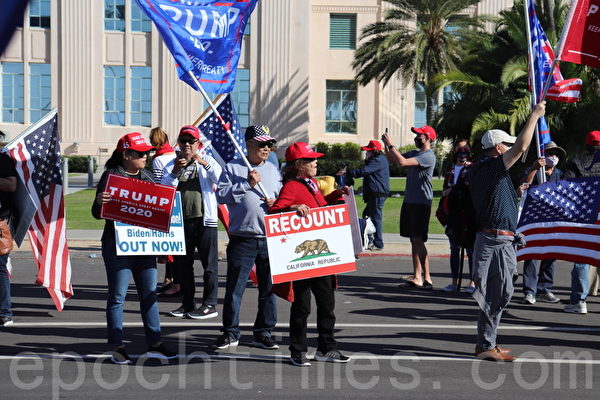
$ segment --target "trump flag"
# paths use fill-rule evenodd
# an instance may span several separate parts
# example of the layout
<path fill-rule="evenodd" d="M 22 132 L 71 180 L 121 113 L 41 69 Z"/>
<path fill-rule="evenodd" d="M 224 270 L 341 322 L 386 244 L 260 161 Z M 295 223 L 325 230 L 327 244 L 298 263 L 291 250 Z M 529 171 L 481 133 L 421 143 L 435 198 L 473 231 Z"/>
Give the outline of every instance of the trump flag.
<path fill-rule="evenodd" d="M 187 72 L 191 72 L 208 92 L 219 93 L 228 93 L 233 89 L 245 26 L 258 0 L 233 0 L 229 1 L 215 0 L 192 1 L 154 0 L 136 0 L 141 9 L 153 20 L 163 40 L 175 59 L 179 78 L 198 90 L 194 81 Z"/>
<path fill-rule="evenodd" d="M 581 177 L 549 182 L 537 186 L 533 186 L 527 191 L 518 225 L 517 231 L 525 235 L 526 246 L 517 250 L 518 260 L 535 259 L 539 260 L 548 259 L 557 259 L 600 266 L 600 221 L 599 217 L 600 207 L 600 177 Z"/>
<path fill-rule="evenodd" d="M 600 0 L 573 0 L 571 6 L 568 18 L 565 24 L 559 45 L 557 51 L 559 60 L 600 68 Z"/>

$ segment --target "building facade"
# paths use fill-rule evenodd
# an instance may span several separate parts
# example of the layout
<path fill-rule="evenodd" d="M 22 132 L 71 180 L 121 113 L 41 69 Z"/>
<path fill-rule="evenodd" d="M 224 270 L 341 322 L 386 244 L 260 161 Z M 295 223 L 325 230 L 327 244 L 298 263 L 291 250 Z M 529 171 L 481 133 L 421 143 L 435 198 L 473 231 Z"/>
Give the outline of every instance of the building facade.
<path fill-rule="evenodd" d="M 58 108 L 62 149 L 65 154 L 95 155 L 102 157 L 113 149 L 119 136 L 136 130 L 147 135 L 151 127 L 163 126 L 173 141 L 180 126 L 194 122 L 207 107 L 200 94 L 178 79 L 173 59 L 156 30 L 133 0 L 31 0 L 22 27 L 18 28 L 0 60 L 2 103 L 0 126 L 9 141 L 54 107 Z M 376 81 L 364 87 L 356 86 L 351 63 L 361 30 L 367 24 L 380 20 L 388 4 L 380 0 L 260 0 L 251 18 L 244 36 L 236 86 L 232 95 L 242 127 L 251 124 L 267 124 L 278 139 L 280 153 L 292 141 L 365 143 L 388 130 L 398 145 L 412 144 L 411 126 L 424 124 L 424 92 L 418 87 L 406 86 L 393 78 L 384 89 Z M 482 0 L 479 4 L 464 12 L 482 15 L 496 15 L 499 11 L 512 5 L 512 0 Z"/>

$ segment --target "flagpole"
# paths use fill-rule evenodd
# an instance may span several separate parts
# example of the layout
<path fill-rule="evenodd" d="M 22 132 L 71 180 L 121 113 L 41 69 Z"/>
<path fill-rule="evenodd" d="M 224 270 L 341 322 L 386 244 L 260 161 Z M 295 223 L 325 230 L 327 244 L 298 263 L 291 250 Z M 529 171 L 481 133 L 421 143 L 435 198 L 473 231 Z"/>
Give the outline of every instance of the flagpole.
<path fill-rule="evenodd" d="M 537 103 L 537 96 L 535 84 L 535 76 L 533 52 L 531 37 L 531 32 L 529 12 L 529 2 L 533 0 L 528 0 L 523 2 L 524 6 L 524 11 L 526 27 L 528 50 L 529 69 L 531 86 L 531 110 Z M 536 154 L 538 158 L 541 157 L 540 147 L 539 126 L 539 122 L 536 122 L 535 128 L 536 150 Z M 543 167 L 541 167 L 538 172 L 538 183 L 545 183 L 545 175 L 543 172 Z M 529 145 L 522 157 L 522 163 L 526 160 L 529 148 Z"/>
<path fill-rule="evenodd" d="M 249 162 L 242 149 L 236 140 L 232 133 L 230 129 L 230 123 L 224 121 L 218 110 L 213 103 L 206 92 L 201 85 L 195 76 L 191 71 L 188 71 L 189 76 L 190 76 L 196 85 L 202 95 L 209 105 L 222 127 L 225 131 L 234 146 L 236 150 L 241 156 L 241 158 L 250 171 L 254 169 Z M 265 199 L 269 199 L 268 193 L 260 181 L 256 184 L 263 195 L 264 195 Z"/>

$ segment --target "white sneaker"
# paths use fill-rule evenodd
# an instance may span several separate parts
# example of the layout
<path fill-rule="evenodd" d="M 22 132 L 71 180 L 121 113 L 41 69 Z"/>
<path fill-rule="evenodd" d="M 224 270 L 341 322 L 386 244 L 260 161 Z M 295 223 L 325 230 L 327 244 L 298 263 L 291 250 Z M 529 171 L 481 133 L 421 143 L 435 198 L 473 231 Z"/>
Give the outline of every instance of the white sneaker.
<path fill-rule="evenodd" d="M 457 284 L 450 284 L 442 288 L 440 288 L 441 291 L 448 292 L 456 292 L 458 287 Z"/>
<path fill-rule="evenodd" d="M 583 314 L 587 314 L 587 307 L 585 302 L 578 302 L 580 303 L 573 304 L 569 304 L 565 305 L 564 310 L 564 311 L 568 313 Z"/>
<path fill-rule="evenodd" d="M 536 303 L 536 298 L 531 293 L 527 293 L 529 294 L 526 294 L 522 302 L 524 304 L 528 304 L 532 305 Z"/>

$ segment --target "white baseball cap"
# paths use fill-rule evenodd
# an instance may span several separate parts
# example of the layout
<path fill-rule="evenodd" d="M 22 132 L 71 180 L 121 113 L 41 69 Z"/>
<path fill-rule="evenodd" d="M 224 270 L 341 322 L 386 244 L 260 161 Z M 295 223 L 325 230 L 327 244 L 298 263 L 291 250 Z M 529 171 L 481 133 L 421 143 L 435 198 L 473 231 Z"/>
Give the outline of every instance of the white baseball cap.
<path fill-rule="evenodd" d="M 481 139 L 482 149 L 488 149 L 502 143 L 507 143 L 514 144 L 516 140 L 516 137 L 510 135 L 504 131 L 497 129 L 492 129 L 494 130 L 489 130 L 485 132 Z"/>

